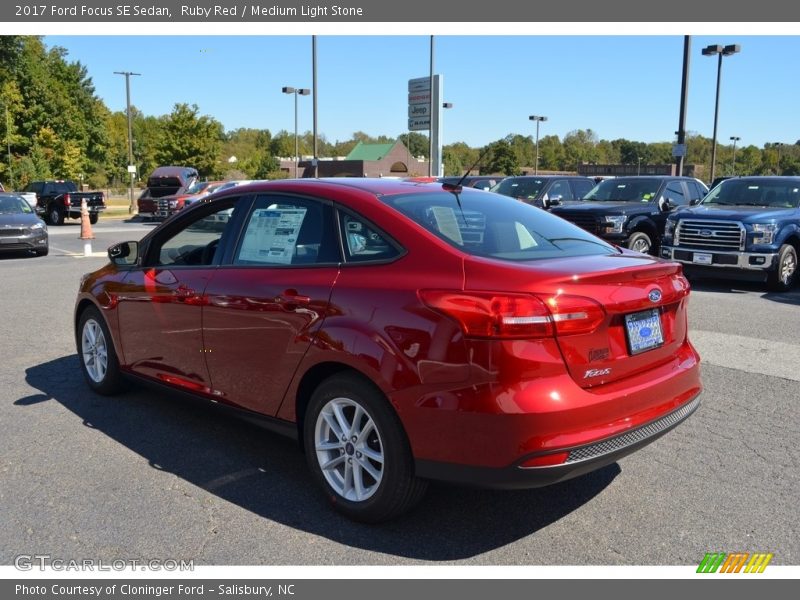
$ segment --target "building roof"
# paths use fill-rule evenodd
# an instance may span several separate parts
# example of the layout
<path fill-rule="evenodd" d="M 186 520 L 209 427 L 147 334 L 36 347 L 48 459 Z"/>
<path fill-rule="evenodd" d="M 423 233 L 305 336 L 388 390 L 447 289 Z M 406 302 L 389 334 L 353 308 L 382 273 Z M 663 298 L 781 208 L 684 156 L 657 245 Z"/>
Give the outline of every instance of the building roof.
<path fill-rule="evenodd" d="M 388 154 L 395 145 L 396 142 L 381 144 L 367 144 L 360 141 L 347 156 L 346 160 L 378 161 Z"/>

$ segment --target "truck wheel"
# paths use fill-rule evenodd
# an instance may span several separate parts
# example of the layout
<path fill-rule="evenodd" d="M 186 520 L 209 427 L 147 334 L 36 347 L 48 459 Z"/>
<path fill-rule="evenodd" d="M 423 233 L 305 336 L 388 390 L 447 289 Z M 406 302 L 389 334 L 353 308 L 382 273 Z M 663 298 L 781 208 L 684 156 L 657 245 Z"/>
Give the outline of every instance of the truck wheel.
<path fill-rule="evenodd" d="M 77 350 L 83 374 L 89 386 L 96 392 L 103 395 L 114 395 L 124 390 L 124 384 L 113 342 L 103 317 L 96 307 L 92 306 L 83 311 L 78 322 L 76 334 Z"/>
<path fill-rule="evenodd" d="M 778 256 L 776 268 L 768 274 L 767 285 L 770 291 L 783 292 L 788 291 L 794 284 L 797 278 L 798 259 L 797 252 L 794 247 L 788 244 L 785 244 L 781 246 Z"/>
<path fill-rule="evenodd" d="M 304 444 L 307 461 L 315 478 L 323 488 L 333 507 L 353 520 L 374 523 L 394 518 L 411 509 L 422 498 L 428 482 L 415 478 L 411 451 L 400 421 L 383 395 L 371 384 L 354 375 L 340 374 L 323 381 L 312 395 L 304 421 Z"/>
<path fill-rule="evenodd" d="M 90 223 L 93 225 L 97 223 L 99 218 L 99 213 L 90 213 L 89 216 Z"/>
<path fill-rule="evenodd" d="M 56 205 L 51 205 L 48 209 L 48 213 L 47 213 L 49 224 L 54 225 L 63 225 L 65 217 L 64 212 L 62 208 Z"/>
<path fill-rule="evenodd" d="M 635 232 L 630 236 L 628 243 L 628 248 L 634 251 L 646 254 L 650 253 L 652 246 L 651 238 L 645 232 Z"/>

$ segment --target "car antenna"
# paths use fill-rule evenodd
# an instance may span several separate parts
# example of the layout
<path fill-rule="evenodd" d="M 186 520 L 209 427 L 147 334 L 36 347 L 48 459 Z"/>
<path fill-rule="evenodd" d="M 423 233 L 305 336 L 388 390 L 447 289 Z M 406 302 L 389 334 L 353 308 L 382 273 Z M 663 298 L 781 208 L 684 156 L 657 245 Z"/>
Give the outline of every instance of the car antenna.
<path fill-rule="evenodd" d="M 444 190 L 454 192 L 459 192 L 464 181 L 474 168 L 475 168 L 479 165 L 484 157 L 490 151 L 490 145 L 487 145 L 481 152 L 478 158 L 473 165 L 468 168 L 456 184 L 445 183 L 442 185 Z"/>

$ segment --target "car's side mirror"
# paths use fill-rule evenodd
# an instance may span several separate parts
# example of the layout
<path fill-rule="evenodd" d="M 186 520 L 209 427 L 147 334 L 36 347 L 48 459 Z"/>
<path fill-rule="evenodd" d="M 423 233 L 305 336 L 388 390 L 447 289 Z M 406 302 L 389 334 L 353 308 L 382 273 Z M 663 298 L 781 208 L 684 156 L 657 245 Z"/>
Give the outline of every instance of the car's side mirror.
<path fill-rule="evenodd" d="M 667 212 L 673 209 L 676 205 L 662 196 L 659 200 L 658 203 L 659 210 L 662 212 Z"/>
<path fill-rule="evenodd" d="M 561 205 L 562 195 L 556 195 L 550 196 L 547 194 L 545 194 L 542 199 L 542 206 L 546 209 L 552 206 L 556 206 Z"/>
<path fill-rule="evenodd" d="M 108 248 L 108 256 L 112 263 L 120 267 L 129 267 L 135 265 L 138 259 L 138 241 L 128 241 L 115 244 Z"/>
<path fill-rule="evenodd" d="M 690 205 L 694 206 L 700 204 L 702 200 L 702 198 L 695 198 L 690 201 Z"/>

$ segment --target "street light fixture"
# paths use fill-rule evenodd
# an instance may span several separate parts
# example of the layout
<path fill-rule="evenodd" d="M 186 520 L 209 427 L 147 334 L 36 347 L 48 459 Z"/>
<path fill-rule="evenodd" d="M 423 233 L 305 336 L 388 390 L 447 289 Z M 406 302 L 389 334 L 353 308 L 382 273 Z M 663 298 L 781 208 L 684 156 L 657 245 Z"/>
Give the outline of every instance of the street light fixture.
<path fill-rule="evenodd" d="M 534 174 L 538 175 L 539 149 L 539 128 L 541 122 L 547 121 L 547 117 L 543 116 L 531 115 L 528 119 L 536 122 L 536 129 L 535 152 L 535 157 Z"/>
<path fill-rule="evenodd" d="M 134 192 L 133 188 L 134 184 L 135 168 L 133 164 L 133 158 L 132 121 L 130 95 L 130 76 L 141 76 L 141 74 L 132 72 L 114 72 L 114 74 L 124 75 L 126 84 L 126 105 L 128 136 L 128 161 L 129 183 L 129 214 L 133 214 L 134 204 Z"/>
<path fill-rule="evenodd" d="M 729 139 L 734 142 L 733 143 L 733 147 L 732 168 L 732 175 L 735 175 L 735 166 L 736 146 L 737 142 L 741 139 L 739 136 L 731 136 Z"/>
<path fill-rule="evenodd" d="M 723 56 L 729 56 L 741 51 L 741 46 L 737 44 L 723 46 L 721 45 L 710 45 L 702 50 L 702 55 L 707 56 L 718 55 L 718 63 L 715 106 L 711 166 L 710 180 L 713 182 L 715 175 L 715 167 L 717 140 L 717 131 L 719 102 L 722 62 Z"/>
<path fill-rule="evenodd" d="M 306 88 L 295 88 L 290 86 L 286 86 L 281 88 L 284 94 L 294 94 L 294 120 L 295 142 L 295 151 L 294 155 L 295 161 L 295 168 L 294 177 L 298 178 L 299 162 L 298 130 L 298 105 L 297 96 L 300 95 L 306 96 L 311 94 L 311 90 Z"/>

